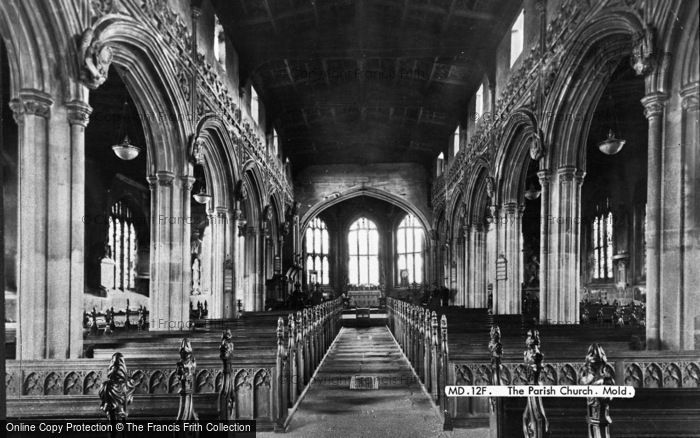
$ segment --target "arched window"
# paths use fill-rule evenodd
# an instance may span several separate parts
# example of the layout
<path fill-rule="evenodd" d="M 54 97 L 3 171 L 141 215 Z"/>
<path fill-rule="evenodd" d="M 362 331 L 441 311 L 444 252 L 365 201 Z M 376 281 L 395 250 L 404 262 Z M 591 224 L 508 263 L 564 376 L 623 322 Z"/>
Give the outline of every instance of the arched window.
<path fill-rule="evenodd" d="M 214 56 L 224 70 L 225 70 L 226 57 L 225 36 L 224 30 L 219 20 L 218 16 L 215 15 L 214 38 L 214 44 L 213 48 Z"/>
<path fill-rule="evenodd" d="M 592 239 L 593 261 L 593 279 L 604 281 L 613 279 L 613 215 L 609 211 L 598 214 L 593 220 L 591 233 Z"/>
<path fill-rule="evenodd" d="M 457 125 L 456 129 L 453 136 L 453 153 L 455 156 L 459 152 L 460 146 L 460 125 Z"/>
<path fill-rule="evenodd" d="M 423 265 L 423 250 L 424 234 L 423 229 L 417 218 L 409 213 L 400 224 L 397 230 L 397 282 L 402 287 L 406 287 L 413 283 L 422 283 Z"/>
<path fill-rule="evenodd" d="M 523 51 L 524 37 L 524 10 L 521 10 L 513 25 L 511 29 L 510 60 L 510 67 L 512 67 L 518 59 Z"/>
<path fill-rule="evenodd" d="M 137 238 L 134 226 L 134 217 L 131 211 L 122 201 L 119 201 L 112 206 L 109 223 L 108 237 L 108 241 L 110 256 L 114 261 L 114 277 L 113 289 L 124 290 L 135 289 L 136 255 L 137 257 Z"/>
<path fill-rule="evenodd" d="M 348 236 L 349 263 L 348 267 L 349 283 L 355 285 L 379 285 L 379 236 L 376 225 L 367 218 L 360 218 L 350 226 Z"/>
<path fill-rule="evenodd" d="M 478 121 L 484 114 L 484 87 L 483 83 L 482 83 L 476 93 L 475 98 L 475 121 Z"/>
<path fill-rule="evenodd" d="M 330 283 L 329 278 L 329 263 L 328 259 L 329 253 L 329 234 L 325 222 L 318 218 L 313 218 L 306 231 L 306 249 L 307 257 L 306 261 L 307 283 L 310 284 L 317 282 L 327 286 Z M 315 279 L 311 278 L 315 273 Z"/>

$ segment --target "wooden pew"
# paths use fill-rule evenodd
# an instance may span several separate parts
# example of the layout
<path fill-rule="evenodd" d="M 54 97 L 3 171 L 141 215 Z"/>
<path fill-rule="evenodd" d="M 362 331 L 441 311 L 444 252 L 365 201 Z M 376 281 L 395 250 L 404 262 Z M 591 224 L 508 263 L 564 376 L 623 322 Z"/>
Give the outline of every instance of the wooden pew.
<path fill-rule="evenodd" d="M 188 332 L 197 362 L 196 372 L 193 376 L 192 395 L 196 411 L 202 419 L 256 419 L 258 430 L 269 430 L 283 428 L 287 420 L 288 411 L 304 388 L 339 329 L 342 302 L 338 299 L 298 313 L 300 329 L 278 317 L 276 329 L 262 329 L 271 319 L 268 315 L 250 319 L 252 323 L 237 321 L 232 325 L 233 352 L 228 362 L 231 373 L 225 373 L 220 356 L 221 331 Z M 128 374 L 135 384 L 134 404 L 130 419 L 161 418 L 174 419 L 180 405 L 180 384 L 176 369 L 178 346 L 182 341 L 170 333 L 152 333 L 132 339 L 117 338 L 95 339 L 91 349 L 97 357 L 72 360 L 7 361 L 6 383 L 8 403 L 8 418 L 100 418 L 98 391 L 110 361 L 108 354 L 114 352 L 115 345 L 127 352 L 124 356 L 128 366 Z M 223 396 L 221 392 L 227 378 L 232 391 L 227 395 L 235 408 L 231 413 L 219 407 Z M 290 322 L 296 321 L 298 315 L 291 315 Z"/>

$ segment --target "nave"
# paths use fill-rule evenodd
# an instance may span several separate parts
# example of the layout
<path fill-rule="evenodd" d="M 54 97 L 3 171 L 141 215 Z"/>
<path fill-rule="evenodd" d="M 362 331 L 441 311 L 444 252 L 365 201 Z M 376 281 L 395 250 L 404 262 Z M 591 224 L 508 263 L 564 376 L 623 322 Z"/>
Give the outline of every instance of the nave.
<path fill-rule="evenodd" d="M 324 434 L 328 426 L 352 437 L 349 418 L 362 417 L 367 435 L 390 434 L 391 422 L 422 435 L 561 436 L 697 436 L 700 398 L 700 79 L 699 4 L 697 0 L 235 0 L 0 0 L 0 232 L 2 236 L 0 324 L 0 419 L 82 419 L 117 423 L 126 419 L 255 421 L 260 433 Z M 583 383 L 628 385 L 638 390 L 633 400 L 446 397 L 447 385 L 572 385 Z M 325 378 L 356 377 L 354 385 L 378 385 L 378 389 L 328 387 Z M 380 377 L 417 375 L 398 387 Z"/>

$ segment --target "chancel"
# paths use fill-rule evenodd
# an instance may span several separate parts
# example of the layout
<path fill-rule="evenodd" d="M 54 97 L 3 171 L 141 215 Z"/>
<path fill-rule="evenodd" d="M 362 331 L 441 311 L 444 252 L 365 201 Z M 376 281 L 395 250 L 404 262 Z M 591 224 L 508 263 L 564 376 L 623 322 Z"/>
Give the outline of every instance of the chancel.
<path fill-rule="evenodd" d="M 0 213 L 2 298 L 0 419 L 8 419 L 8 436 L 21 436 L 50 421 L 68 431 L 91 426 L 92 436 L 116 436 L 105 427 L 147 419 L 166 429 L 189 421 L 193 431 L 256 430 L 262 437 L 284 432 L 294 437 L 439 436 L 502 437 L 688 437 L 700 432 L 700 57 L 698 0 L 236 0 L 3 0 L 0 4 Z M 481 397 L 498 384 L 512 389 L 511 397 Z M 603 385 L 612 397 L 596 397 L 592 387 Z"/>

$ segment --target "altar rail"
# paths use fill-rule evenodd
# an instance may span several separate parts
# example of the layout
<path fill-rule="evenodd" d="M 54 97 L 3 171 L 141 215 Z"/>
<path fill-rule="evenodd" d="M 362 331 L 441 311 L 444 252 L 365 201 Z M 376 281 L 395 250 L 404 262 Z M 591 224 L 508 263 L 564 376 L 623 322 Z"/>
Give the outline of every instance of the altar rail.
<path fill-rule="evenodd" d="M 198 361 L 192 380 L 191 393 L 199 418 L 240 419 L 256 419 L 260 430 L 284 427 L 289 409 L 297 400 L 339 330 L 342 300 L 336 299 L 290 315 L 285 322 L 281 316 L 278 320 L 276 353 L 265 360 L 256 357 L 256 351 L 236 353 L 231 342 L 232 355 L 225 361 L 222 339 L 221 360 L 207 359 Z M 99 410 L 100 400 L 98 392 L 106 377 L 110 361 L 97 359 L 79 359 L 75 360 L 58 360 L 6 361 L 7 418 L 91 418 L 104 417 L 104 413 Z M 134 385 L 134 400 L 130 410 L 130 418 L 176 418 L 181 391 L 180 377 L 175 361 L 159 358 L 130 360 L 126 357 L 125 362 Z M 228 414 L 220 406 L 220 397 L 228 397 L 234 410 Z M 232 393 L 224 394 L 225 387 L 234 388 Z M 195 344 L 192 349 L 196 357 L 197 349 Z"/>

